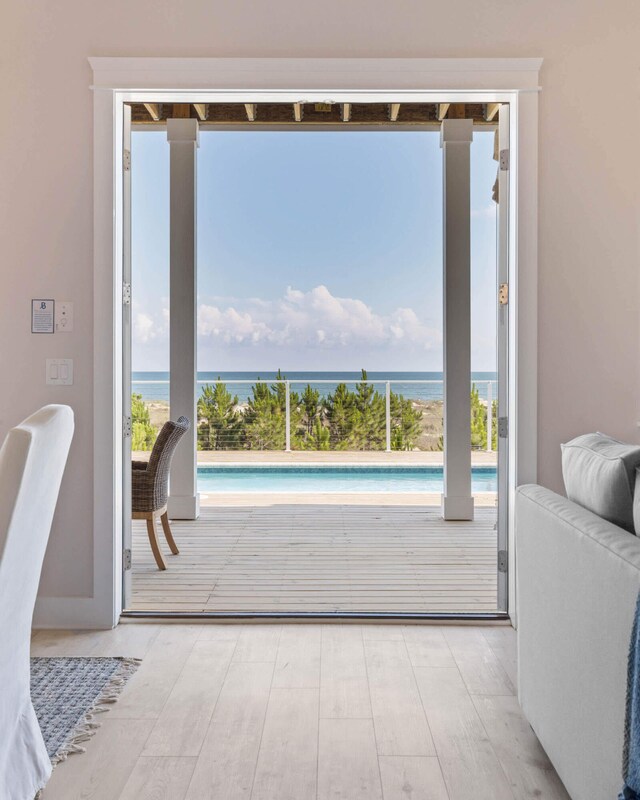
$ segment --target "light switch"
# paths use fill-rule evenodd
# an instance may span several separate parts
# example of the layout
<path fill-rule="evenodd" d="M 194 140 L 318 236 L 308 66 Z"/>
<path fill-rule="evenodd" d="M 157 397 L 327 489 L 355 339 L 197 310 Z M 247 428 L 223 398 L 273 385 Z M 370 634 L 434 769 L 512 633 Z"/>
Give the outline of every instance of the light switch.
<path fill-rule="evenodd" d="M 46 359 L 46 385 L 73 385 L 73 360 L 69 359 Z"/>
<path fill-rule="evenodd" d="M 73 329 L 73 303 L 66 301 L 56 303 L 55 312 L 56 322 L 55 326 L 56 332 L 71 332 Z"/>

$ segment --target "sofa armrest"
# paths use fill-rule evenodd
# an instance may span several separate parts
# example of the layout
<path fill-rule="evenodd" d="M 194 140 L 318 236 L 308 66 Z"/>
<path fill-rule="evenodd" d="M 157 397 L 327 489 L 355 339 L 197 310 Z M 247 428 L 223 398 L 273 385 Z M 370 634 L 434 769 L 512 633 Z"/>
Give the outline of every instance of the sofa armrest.
<path fill-rule="evenodd" d="M 618 795 L 621 779 L 628 646 L 640 580 L 640 539 L 572 502 L 540 486 L 521 486 L 516 495 L 516 561 L 518 600 L 518 626 L 519 696 L 522 708 L 574 800 L 597 800 Z"/>
<path fill-rule="evenodd" d="M 531 484 L 518 487 L 516 509 L 520 509 L 523 515 L 527 514 L 527 507 L 538 507 L 539 513 L 553 520 L 555 524 L 566 530 L 568 536 L 572 533 L 579 538 L 586 537 L 598 546 L 608 550 L 611 554 L 619 557 L 640 572 L 640 538 L 609 522 L 566 498 L 538 485 Z"/>

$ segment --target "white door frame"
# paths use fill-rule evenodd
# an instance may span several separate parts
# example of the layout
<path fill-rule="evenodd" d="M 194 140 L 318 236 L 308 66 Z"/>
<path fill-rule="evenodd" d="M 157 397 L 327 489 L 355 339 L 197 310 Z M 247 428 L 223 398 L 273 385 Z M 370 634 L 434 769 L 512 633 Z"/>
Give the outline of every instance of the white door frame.
<path fill-rule="evenodd" d="M 500 417 L 507 415 L 507 424 L 510 424 L 510 388 L 508 380 L 510 371 L 510 325 L 511 309 L 509 303 L 502 305 L 496 297 L 497 355 L 498 392 L 496 397 L 498 434 L 497 439 L 498 467 L 497 474 L 498 507 L 497 511 L 498 589 L 498 608 L 508 610 L 510 591 L 509 581 L 511 574 L 515 574 L 515 563 L 507 563 L 505 576 L 503 558 L 505 550 L 508 555 L 512 550 L 509 540 L 509 531 L 514 530 L 510 520 L 510 511 L 513 507 L 513 498 L 510 488 L 510 441 L 500 436 Z M 509 253 L 511 208 L 510 199 L 510 164 L 503 164 L 499 153 L 510 148 L 510 106 L 502 105 L 498 112 L 498 146 L 499 150 L 498 189 L 498 203 L 496 225 L 497 288 L 506 282 L 508 291 L 510 276 L 510 257 Z"/>
<path fill-rule="evenodd" d="M 109 627 L 117 624 L 121 612 L 122 590 L 123 449 L 122 320 L 122 139 L 124 102 L 193 102 L 195 91 L 199 102 L 423 102 L 506 102 L 510 104 L 510 135 L 509 368 L 509 614 L 515 616 L 515 549 L 513 539 L 513 496 L 517 485 L 537 480 L 537 243 L 538 75 L 543 59 L 238 59 L 114 58 L 89 58 L 94 77 L 94 384 L 94 594 L 92 598 L 47 598 L 47 622 L 63 627 Z"/>
<path fill-rule="evenodd" d="M 131 393 L 132 325 L 133 319 L 131 297 L 132 265 L 132 206 L 131 153 L 131 106 L 123 106 L 123 148 L 128 157 L 123 158 L 121 174 L 122 196 L 121 216 L 122 220 L 122 329 L 121 333 L 122 347 L 122 418 L 128 421 L 122 427 L 122 460 L 124 465 L 132 458 Z M 122 541 L 121 552 L 131 551 L 132 474 L 130 469 L 122 469 Z M 132 570 L 123 570 L 122 577 L 123 584 L 122 593 L 123 598 L 131 597 L 132 581 Z"/>

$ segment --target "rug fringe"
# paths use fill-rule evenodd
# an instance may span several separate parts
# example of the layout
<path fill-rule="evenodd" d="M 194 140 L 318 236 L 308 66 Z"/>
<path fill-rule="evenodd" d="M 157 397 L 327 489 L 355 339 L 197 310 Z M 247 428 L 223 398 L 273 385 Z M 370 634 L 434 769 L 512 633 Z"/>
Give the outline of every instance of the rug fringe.
<path fill-rule="evenodd" d="M 107 712 L 110 706 L 117 701 L 126 683 L 139 667 L 142 659 L 132 658 L 122 658 L 120 665 L 103 688 L 90 709 L 71 731 L 65 743 L 51 760 L 53 766 L 67 759 L 69 755 L 76 753 L 83 753 L 87 751 L 82 745 L 94 736 L 97 729 L 101 726 L 100 722 L 94 720 L 94 715 Z"/>

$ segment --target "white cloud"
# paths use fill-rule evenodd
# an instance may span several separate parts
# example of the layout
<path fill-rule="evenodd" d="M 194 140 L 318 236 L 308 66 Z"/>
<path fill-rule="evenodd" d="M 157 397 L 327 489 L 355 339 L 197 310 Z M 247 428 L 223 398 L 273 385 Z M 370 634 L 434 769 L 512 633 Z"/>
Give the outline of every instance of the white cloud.
<path fill-rule="evenodd" d="M 162 305 L 158 310 L 151 312 L 138 301 L 134 300 L 132 308 L 132 341 L 134 345 L 143 345 L 147 346 L 158 345 L 168 342 L 169 332 L 169 309 L 167 305 Z M 164 304 L 169 303 L 166 297 L 160 301 Z"/>
<path fill-rule="evenodd" d="M 153 319 L 149 314 L 142 312 L 138 312 L 134 314 L 133 323 L 133 337 L 135 341 L 145 344 L 156 338 L 157 332 L 156 324 Z"/>
<path fill-rule="evenodd" d="M 331 349 L 357 346 L 384 347 L 400 344 L 426 350 L 439 347 L 441 343 L 441 332 L 424 324 L 412 308 L 399 308 L 389 315 L 378 314 L 360 299 L 335 297 L 325 285 L 319 285 L 306 293 L 290 286 L 279 300 L 256 304 L 250 300 L 230 306 L 200 303 L 198 315 L 198 332 L 202 343 L 220 341 L 230 345 L 245 346 L 268 344 L 275 347 L 314 348 Z"/>
<path fill-rule="evenodd" d="M 414 369 L 416 364 L 427 369 L 441 369 L 442 332 L 437 322 L 432 325 L 426 323 L 420 312 L 422 308 L 399 307 L 388 313 L 381 313 L 360 299 L 334 296 L 325 285 L 319 285 L 306 292 L 290 286 L 278 299 L 268 300 L 202 297 L 198 304 L 198 344 L 201 369 L 236 369 L 255 369 L 264 364 L 287 364 L 291 368 L 339 369 L 352 370 L 354 366 L 378 364 L 369 368 Z M 155 306 L 133 302 L 133 356 L 135 369 L 167 369 L 169 361 L 169 312 L 167 300 L 163 299 Z"/>
<path fill-rule="evenodd" d="M 254 319 L 248 312 L 241 313 L 232 307 L 222 310 L 214 306 L 201 304 L 198 310 L 198 334 L 203 337 L 219 338 L 226 343 L 232 343 L 257 342 L 268 337 L 271 332 L 267 325 Z"/>

